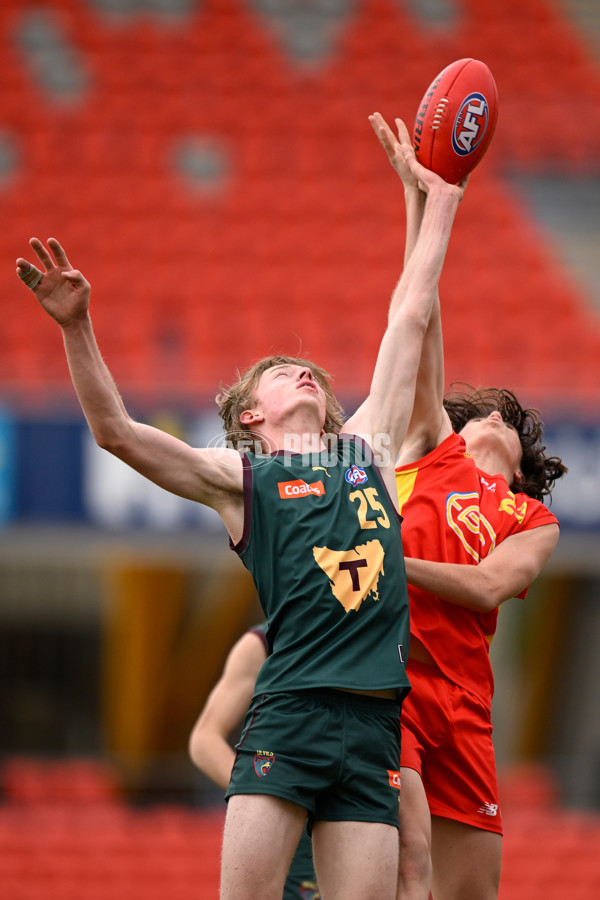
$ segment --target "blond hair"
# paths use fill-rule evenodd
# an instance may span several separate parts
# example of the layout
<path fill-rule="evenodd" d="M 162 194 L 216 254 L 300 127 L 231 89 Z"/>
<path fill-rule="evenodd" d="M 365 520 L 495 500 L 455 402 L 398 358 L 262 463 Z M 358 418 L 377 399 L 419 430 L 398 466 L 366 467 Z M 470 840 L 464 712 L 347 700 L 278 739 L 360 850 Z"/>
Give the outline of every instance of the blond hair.
<path fill-rule="evenodd" d="M 227 438 L 235 448 L 244 444 L 242 432 L 248 432 L 248 428 L 240 421 L 241 414 L 252 406 L 255 399 L 254 392 L 260 378 L 265 371 L 275 366 L 284 365 L 295 365 L 308 368 L 317 382 L 323 390 L 326 398 L 325 420 L 322 431 L 327 434 L 339 434 L 343 421 L 343 410 L 332 390 L 328 380 L 328 373 L 314 363 L 300 358 L 284 356 L 270 356 L 260 360 L 238 376 L 237 381 L 229 387 L 221 390 L 215 398 L 219 408 L 219 414 L 223 420 Z"/>

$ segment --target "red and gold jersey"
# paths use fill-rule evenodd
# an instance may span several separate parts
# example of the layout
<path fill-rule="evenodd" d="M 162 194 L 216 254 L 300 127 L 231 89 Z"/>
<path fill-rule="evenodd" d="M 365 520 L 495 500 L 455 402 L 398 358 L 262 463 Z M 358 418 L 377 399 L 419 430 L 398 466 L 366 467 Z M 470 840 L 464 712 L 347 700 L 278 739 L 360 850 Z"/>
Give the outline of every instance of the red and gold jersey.
<path fill-rule="evenodd" d="M 555 516 L 540 502 L 522 493 L 513 494 L 503 476 L 486 474 L 477 468 L 460 435 L 453 433 L 434 450 L 415 463 L 396 468 L 400 511 L 403 517 L 402 534 L 405 556 L 434 561 L 475 565 L 508 536 L 536 527 L 557 522 Z M 495 632 L 498 610 L 483 614 L 446 602 L 422 590 L 409 586 L 411 631 L 427 648 L 439 667 L 451 680 L 476 694 L 489 706 L 493 692 L 493 679 L 489 657 L 489 644 Z"/>

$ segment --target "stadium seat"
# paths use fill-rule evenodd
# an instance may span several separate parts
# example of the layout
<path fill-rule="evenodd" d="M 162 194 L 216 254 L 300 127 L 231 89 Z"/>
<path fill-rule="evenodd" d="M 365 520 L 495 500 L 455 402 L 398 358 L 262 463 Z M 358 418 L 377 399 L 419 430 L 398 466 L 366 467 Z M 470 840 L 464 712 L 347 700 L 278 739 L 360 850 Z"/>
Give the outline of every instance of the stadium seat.
<path fill-rule="evenodd" d="M 54 109 L 41 103 L 21 55 L 9 45 L 0 79 L 4 120 L 15 134 L 17 168 L 0 199 L 5 221 L 12 222 L 19 247 L 30 233 L 56 233 L 93 280 L 95 321 L 124 393 L 144 387 L 149 399 L 159 391 L 161 379 L 186 372 L 196 393 L 212 393 L 217 366 L 231 372 L 239 361 L 262 355 L 265 345 L 288 343 L 294 334 L 325 352 L 334 372 L 352 372 L 357 390 L 364 394 L 368 381 L 368 366 L 347 364 L 345 337 L 356 336 L 358 322 L 369 345 L 361 359 L 373 360 L 380 332 L 362 308 L 388 294 L 400 267 L 403 218 L 399 190 L 370 132 L 366 116 L 377 106 L 391 119 L 400 112 L 410 122 L 425 86 L 446 61 L 464 54 L 472 36 L 495 73 L 501 96 L 501 120 L 488 157 L 473 179 L 468 199 L 458 218 L 442 286 L 453 302 L 445 308 L 446 329 L 456 336 L 456 356 L 447 360 L 452 371 L 464 360 L 458 340 L 465 327 L 478 336 L 475 357 L 466 364 L 483 381 L 510 381 L 509 339 L 502 328 L 494 330 L 477 305 L 482 295 L 512 333 L 552 315 L 572 345 L 583 343 L 582 324 L 572 312 L 586 303 L 573 287 L 570 312 L 551 284 L 554 269 L 542 259 L 527 258 L 529 224 L 502 182 L 502 168 L 590 171 L 600 153 L 600 116 L 587 116 L 583 131 L 581 111 L 599 107 L 600 80 L 584 42 L 548 3 L 531 0 L 497 6 L 465 0 L 458 25 L 437 34 L 400 6 L 378 2 L 358 7 L 342 25 L 331 59 L 309 71 L 298 68 L 264 18 L 237 4 L 212 4 L 179 24 L 140 14 L 112 21 L 93 6 L 65 2 L 56 5 L 65 35 L 79 47 L 91 75 L 89 90 L 77 107 Z M 212 186 L 191 180 L 178 166 L 176 148 L 188 138 L 217 141 L 226 158 L 224 183 Z M 11 324 L 3 340 L 0 383 L 10 387 L 23 373 L 22 390 L 44 389 L 36 352 Z M 552 372 L 534 345 L 535 365 L 523 365 L 523 386 L 552 395 Z M 46 382 L 69 384 L 59 340 L 43 344 Z M 212 343 L 203 324 L 205 295 L 224 298 L 220 316 L 211 318 Z M 172 261 L 182 259 L 198 273 L 172 292 Z M 170 370 L 164 346 L 179 342 L 183 364 Z M 294 309 L 285 299 L 284 282 L 309 283 L 310 292 L 294 291 Z M 0 25 L 9 35 L 16 7 L 3 6 Z M 176 305 L 171 329 L 164 330 L 166 296 Z M 598 382 L 598 358 L 590 356 L 586 383 Z M 24 181 L 35 182 L 35 205 L 23 202 Z M 321 338 L 324 320 L 339 337 L 329 343 Z M 334 289 L 325 288 L 321 268 L 335 272 Z M 118 328 L 111 317 L 126 293 L 127 312 L 120 306 Z M 418 43 L 419 54 L 409 67 L 407 52 Z M 135 266 L 136 291 L 125 274 Z M 549 74 L 560 68 L 560 91 Z M 340 290 L 347 281 L 356 282 L 360 289 Z M 553 380 L 565 383 L 557 363 Z M 572 389 L 580 390 L 581 379 L 576 371 Z M 518 14 L 523 27 L 515 28 L 511 16 Z M 23 120 L 22 109 L 37 111 Z"/>

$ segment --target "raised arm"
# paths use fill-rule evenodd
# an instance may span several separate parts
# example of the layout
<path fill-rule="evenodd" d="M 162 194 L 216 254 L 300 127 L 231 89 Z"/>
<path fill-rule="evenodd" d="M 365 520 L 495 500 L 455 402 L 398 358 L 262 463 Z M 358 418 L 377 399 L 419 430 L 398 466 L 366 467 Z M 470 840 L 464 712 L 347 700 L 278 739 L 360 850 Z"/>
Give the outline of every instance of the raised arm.
<path fill-rule="evenodd" d="M 406 232 L 404 256 L 405 267 L 415 247 L 425 208 L 426 193 L 420 189 L 418 178 L 405 157 L 405 153 L 412 149 L 409 133 L 404 122 L 399 118 L 395 120 L 398 133 L 397 138 L 387 123 L 379 113 L 375 113 L 369 118 L 374 131 L 387 154 L 390 163 L 403 182 L 404 190 L 406 214 Z M 391 313 L 393 306 L 393 302 L 390 308 Z"/>
<path fill-rule="evenodd" d="M 419 458 L 438 444 L 450 433 L 451 425 L 443 407 L 444 387 L 444 357 L 439 295 L 437 290 L 423 344 L 420 363 L 415 388 L 415 397 L 412 414 L 400 455 L 400 462 L 407 463 Z M 404 147 L 413 150 L 408 131 L 402 120 L 396 119 L 397 137 L 379 113 L 372 117 L 372 124 L 393 168 L 402 180 L 404 186 L 406 217 L 405 266 L 413 251 L 424 211 L 425 195 L 420 189 L 418 182 L 403 155 Z M 400 296 L 395 292 L 390 309 Z"/>
<path fill-rule="evenodd" d="M 81 273 L 73 268 L 58 240 L 49 239 L 47 247 L 35 238 L 29 241 L 43 267 L 43 272 L 23 258 L 17 259 L 17 275 L 33 292 L 42 307 L 60 326 L 72 380 L 83 411 L 96 442 L 158 485 L 173 493 L 210 506 L 219 511 L 234 540 L 240 536 L 243 510 L 241 498 L 242 484 L 241 463 L 237 451 L 196 449 L 161 430 L 136 422 L 129 416 L 113 379 L 101 355 L 95 338 L 89 313 L 90 285 Z"/>
<path fill-rule="evenodd" d="M 453 604 L 483 613 L 491 611 L 507 600 L 517 596 L 535 579 L 554 550 L 559 536 L 559 525 L 547 524 L 510 536 L 503 541 L 486 557 L 476 565 L 470 565 L 438 562 L 411 558 L 405 558 L 408 583 Z"/>
<path fill-rule="evenodd" d="M 234 728 L 242 719 L 250 704 L 257 675 L 266 657 L 266 651 L 260 636 L 253 632 L 247 632 L 237 642 L 230 651 L 221 677 L 212 690 L 193 728 L 189 742 L 189 753 L 196 766 L 224 790 L 228 785 L 235 754 L 227 739 Z"/>
<path fill-rule="evenodd" d="M 381 344 L 368 399 L 347 423 L 344 430 L 369 436 L 384 434 L 388 436 L 388 458 L 384 467 L 384 477 L 392 474 L 395 461 L 407 431 L 413 408 L 417 375 L 421 359 L 421 351 L 431 312 L 437 296 L 437 289 L 456 211 L 463 193 L 463 186 L 450 185 L 418 163 L 410 146 L 399 142 L 401 157 L 426 197 L 423 215 L 414 246 L 392 298 L 387 329 Z"/>

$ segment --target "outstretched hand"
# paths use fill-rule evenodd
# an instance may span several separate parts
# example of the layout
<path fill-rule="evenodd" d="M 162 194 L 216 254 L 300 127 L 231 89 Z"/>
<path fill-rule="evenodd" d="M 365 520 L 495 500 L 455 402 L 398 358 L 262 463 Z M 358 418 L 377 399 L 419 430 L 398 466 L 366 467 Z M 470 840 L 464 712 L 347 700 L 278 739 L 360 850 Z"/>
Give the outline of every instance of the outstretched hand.
<path fill-rule="evenodd" d="M 469 179 L 468 174 L 458 185 L 450 185 L 434 172 L 424 167 L 416 158 L 408 130 L 403 120 L 397 118 L 395 122 L 398 133 L 397 138 L 380 113 L 375 113 L 368 118 L 374 130 L 386 152 L 390 163 L 402 180 L 405 188 L 417 187 L 424 193 L 429 194 L 432 189 L 444 186 L 453 188 L 458 193 L 461 200 Z"/>
<path fill-rule="evenodd" d="M 414 154 L 408 130 L 403 120 L 397 118 L 395 122 L 398 133 L 397 138 L 381 114 L 376 112 L 368 118 L 375 132 L 387 154 L 391 165 L 403 181 L 405 188 L 418 186 L 417 180 L 408 163 L 408 156 Z"/>
<path fill-rule="evenodd" d="M 44 272 L 23 258 L 18 258 L 16 262 L 17 267 L 16 272 L 19 278 L 30 288 L 45 311 L 63 327 L 75 320 L 84 318 L 89 307 L 90 285 L 81 273 L 72 267 L 63 248 L 54 237 L 47 240 L 47 249 L 39 239 L 33 237 L 29 243 L 44 268 Z"/>

